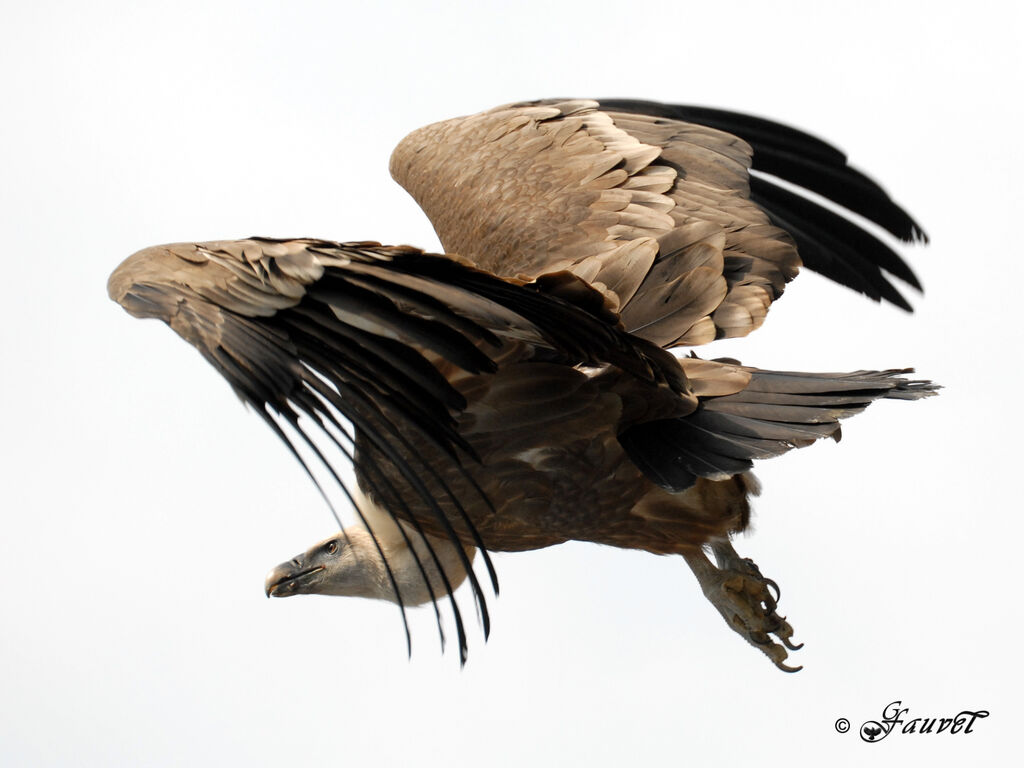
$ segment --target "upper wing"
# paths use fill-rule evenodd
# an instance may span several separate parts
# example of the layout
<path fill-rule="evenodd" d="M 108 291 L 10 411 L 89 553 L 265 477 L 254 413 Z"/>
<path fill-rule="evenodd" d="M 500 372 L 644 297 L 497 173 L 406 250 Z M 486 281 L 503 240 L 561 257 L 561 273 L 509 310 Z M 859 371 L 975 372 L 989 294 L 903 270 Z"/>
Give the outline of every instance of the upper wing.
<path fill-rule="evenodd" d="M 453 370 L 475 374 L 494 370 L 499 363 L 536 360 L 568 366 L 612 364 L 640 378 L 679 393 L 684 411 L 697 405 L 676 360 L 655 345 L 625 335 L 590 290 L 575 291 L 573 281 L 555 279 L 527 286 L 505 281 L 445 257 L 426 254 L 410 247 L 386 248 L 375 243 L 256 239 L 169 245 L 145 249 L 125 260 L 109 278 L 108 293 L 134 316 L 159 318 L 196 347 L 278 434 L 315 480 L 277 415 L 325 465 L 363 516 L 353 496 L 310 435 L 319 431 L 352 461 L 373 494 L 385 498 L 387 489 L 373 486 L 387 478 L 373 458 L 381 455 L 435 515 L 439 527 L 457 544 L 458 538 L 439 501 L 456 510 L 477 547 L 485 549 L 464 507 L 488 502 L 486 498 L 434 498 L 425 481 L 440 481 L 446 470 L 465 473 L 462 462 L 475 454 L 457 428 L 455 416 L 467 406 L 464 396 L 452 385 Z M 486 602 L 462 546 L 456 546 L 468 574 L 487 631 Z M 464 658 L 465 638 L 457 607 L 451 599 Z M 410 434 L 428 449 L 412 451 Z M 375 450 L 356 452 L 357 438 Z M 441 568 L 426 536 L 421 540 Z M 483 553 L 496 590 L 494 571 Z"/>
<path fill-rule="evenodd" d="M 521 103 L 425 127 L 404 138 L 391 157 L 391 172 L 426 211 L 447 251 L 456 253 L 499 275 L 531 277 L 568 269 L 613 296 L 626 329 L 664 346 L 704 343 L 718 337 L 742 336 L 758 327 L 801 263 L 865 294 L 909 308 L 880 267 L 918 287 L 912 272 L 892 249 L 851 221 L 750 172 L 759 169 L 817 192 L 909 239 L 924 234 L 874 183 L 848 166 L 839 150 L 798 131 L 767 121 L 719 111 L 632 101 L 576 101 Z"/>

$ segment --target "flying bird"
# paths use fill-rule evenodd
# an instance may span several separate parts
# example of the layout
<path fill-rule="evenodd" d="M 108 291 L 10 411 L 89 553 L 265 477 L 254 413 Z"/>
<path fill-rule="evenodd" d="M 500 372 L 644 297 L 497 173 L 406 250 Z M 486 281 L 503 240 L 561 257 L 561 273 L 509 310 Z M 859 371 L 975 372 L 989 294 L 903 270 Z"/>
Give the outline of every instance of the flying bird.
<path fill-rule="evenodd" d="M 892 277 L 920 290 L 917 278 L 897 252 L 850 213 L 905 241 L 927 240 L 917 223 L 832 146 L 803 132 L 762 118 L 713 109 L 627 100 L 548 100 L 509 105 L 420 128 L 404 139 L 391 155 L 390 172 L 431 218 L 446 254 L 368 242 L 265 238 L 153 246 L 128 257 L 109 278 L 108 293 L 133 316 L 160 318 L 197 349 L 281 438 L 318 486 L 310 461 L 322 463 L 350 500 L 360 520 L 273 570 L 265 581 L 268 597 L 312 593 L 378 598 L 405 606 L 432 604 L 444 643 L 440 603 L 450 602 L 463 663 L 468 645 L 455 590 L 468 579 L 486 637 L 491 627 L 484 588 L 473 566 L 478 550 L 495 595 L 499 585 L 488 552 L 530 550 L 576 540 L 682 556 L 727 625 L 786 671 L 794 630 L 777 611 L 778 587 L 729 543 L 750 521 L 750 497 L 759 493 L 751 463 L 839 434 L 840 421 L 879 399 L 917 399 L 935 393 L 936 385 L 904 377 L 911 369 L 838 373 L 784 372 L 670 352 L 747 334 L 759 327 L 801 265 L 868 296 L 910 310 Z M 324 445 L 341 452 L 354 467 L 354 486 L 326 456 Z M 836 203 L 826 208 L 805 191 Z"/>

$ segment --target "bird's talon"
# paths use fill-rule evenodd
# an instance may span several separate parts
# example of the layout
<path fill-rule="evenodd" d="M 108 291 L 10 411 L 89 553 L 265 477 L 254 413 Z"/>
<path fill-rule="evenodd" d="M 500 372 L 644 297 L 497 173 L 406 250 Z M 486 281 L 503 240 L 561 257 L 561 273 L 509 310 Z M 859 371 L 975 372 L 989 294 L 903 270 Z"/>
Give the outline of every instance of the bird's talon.
<path fill-rule="evenodd" d="M 791 641 L 793 630 L 785 618 L 776 612 L 781 590 L 776 582 L 763 576 L 755 563 L 748 558 L 740 558 L 727 542 L 711 546 L 719 567 L 712 566 L 706 557 L 688 559 L 706 595 L 730 626 L 748 642 L 762 651 L 782 670 L 788 672 L 798 671 L 799 667 L 791 667 L 783 664 L 789 652 L 803 647 Z"/>

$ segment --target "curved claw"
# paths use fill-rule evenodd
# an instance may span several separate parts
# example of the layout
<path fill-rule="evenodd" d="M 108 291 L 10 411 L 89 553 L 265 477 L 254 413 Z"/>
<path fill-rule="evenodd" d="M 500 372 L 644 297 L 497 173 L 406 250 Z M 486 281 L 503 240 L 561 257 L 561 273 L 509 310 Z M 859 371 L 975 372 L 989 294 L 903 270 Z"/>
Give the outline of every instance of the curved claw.
<path fill-rule="evenodd" d="M 794 651 L 799 650 L 806 644 L 802 643 L 797 644 L 793 644 L 788 637 L 781 637 L 781 640 L 787 649 Z"/>
<path fill-rule="evenodd" d="M 779 587 L 775 581 L 768 578 L 762 577 L 763 583 L 774 592 L 773 598 L 776 603 L 781 599 L 781 591 Z"/>
<path fill-rule="evenodd" d="M 794 673 L 799 671 L 803 669 L 802 665 L 795 667 L 791 667 L 781 662 L 775 662 L 775 666 L 779 669 L 785 672 L 790 673 Z"/>

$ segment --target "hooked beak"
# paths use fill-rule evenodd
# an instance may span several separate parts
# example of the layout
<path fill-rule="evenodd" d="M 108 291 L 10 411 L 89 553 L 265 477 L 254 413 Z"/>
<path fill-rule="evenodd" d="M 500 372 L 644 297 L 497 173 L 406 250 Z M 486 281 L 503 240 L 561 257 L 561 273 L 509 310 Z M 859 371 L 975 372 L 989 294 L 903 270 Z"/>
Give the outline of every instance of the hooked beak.
<path fill-rule="evenodd" d="M 265 582 L 265 592 L 267 597 L 284 597 L 305 592 L 302 587 L 308 583 L 314 575 L 325 569 L 324 565 L 304 567 L 301 558 L 297 558 L 277 566 L 267 575 Z"/>

